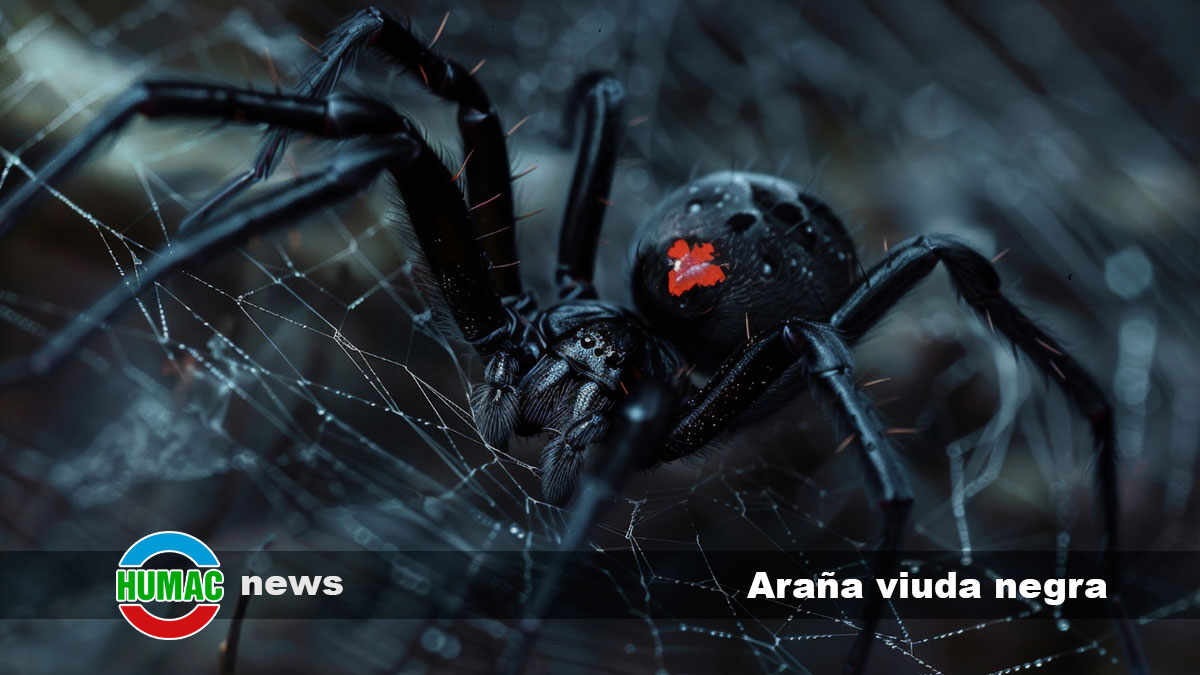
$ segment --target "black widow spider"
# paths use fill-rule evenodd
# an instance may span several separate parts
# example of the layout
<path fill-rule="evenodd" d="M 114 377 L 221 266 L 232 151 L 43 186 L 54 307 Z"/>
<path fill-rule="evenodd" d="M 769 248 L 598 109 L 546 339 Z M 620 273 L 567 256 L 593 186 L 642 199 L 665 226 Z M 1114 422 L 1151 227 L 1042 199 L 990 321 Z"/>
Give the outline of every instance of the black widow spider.
<path fill-rule="evenodd" d="M 608 435 L 608 452 L 593 461 L 574 506 L 563 551 L 582 545 L 603 497 L 617 490 L 628 471 L 693 454 L 750 417 L 773 411 L 807 385 L 827 403 L 835 422 L 849 433 L 864 465 L 867 488 L 884 514 L 876 573 L 890 576 L 912 499 L 908 480 L 875 406 L 854 382 L 850 349 L 890 307 L 942 262 L 962 299 L 1060 385 L 1091 425 L 1099 460 L 1099 482 L 1107 551 L 1117 546 L 1117 480 L 1112 411 L 1099 387 L 1075 360 L 1000 293 L 998 276 L 986 257 L 944 236 L 923 236 L 901 243 L 871 270 L 862 272 L 846 229 L 829 207 L 787 180 L 730 171 L 701 178 L 666 197 L 637 231 L 631 284 L 639 314 L 598 300 L 592 284 L 594 259 L 622 129 L 623 88 L 613 77 L 597 73 L 580 79 L 570 96 L 564 121 L 580 147 L 561 233 L 557 273 L 560 302 L 540 311 L 511 264 L 516 258 L 510 168 L 500 119 L 473 74 L 422 44 L 407 27 L 374 7 L 357 13 L 332 34 L 294 95 L 172 80 L 151 80 L 132 86 L 0 207 L 0 236 L 12 227 L 23 207 L 80 161 L 97 143 L 135 117 L 187 117 L 270 124 L 253 168 L 218 190 L 181 224 L 181 237 L 70 322 L 32 355 L 0 366 L 0 382 L 47 372 L 127 301 L 186 263 L 211 256 L 364 190 L 385 170 L 393 177 L 433 280 L 459 330 L 484 361 L 484 380 L 470 395 L 481 438 L 502 447 L 510 436 L 555 432 L 543 452 L 542 487 L 547 500 L 565 504 L 575 491 L 591 447 Z M 422 78 L 431 92 L 456 104 L 466 158 L 466 195 L 411 122 L 382 101 L 332 92 L 348 59 L 364 45 L 380 51 Z M 350 141 L 323 170 L 293 179 L 244 204 L 222 209 L 222 204 L 272 173 L 293 131 Z M 529 606 L 508 667 L 521 669 L 539 621 L 551 602 L 564 564 L 560 559 Z M 882 610 L 882 598 L 872 594 L 845 670 L 861 674 Z M 1134 673 L 1147 672 L 1135 635 L 1114 592 L 1118 631 Z M 747 313 L 774 326 L 749 339 L 742 336 Z M 691 387 L 684 365 L 712 374 L 705 386 Z M 1108 572 L 1119 590 L 1119 570 L 1110 554 Z"/>

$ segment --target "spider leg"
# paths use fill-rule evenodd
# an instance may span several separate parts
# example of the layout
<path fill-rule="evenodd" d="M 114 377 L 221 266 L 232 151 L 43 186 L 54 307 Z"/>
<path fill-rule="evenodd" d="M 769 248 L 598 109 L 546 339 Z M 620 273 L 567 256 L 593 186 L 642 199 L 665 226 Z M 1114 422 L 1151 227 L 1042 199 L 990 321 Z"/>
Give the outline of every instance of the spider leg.
<path fill-rule="evenodd" d="M 614 412 L 602 452 L 595 453 L 602 461 L 584 470 L 574 502 L 567 515 L 564 535 L 549 562 L 545 573 L 523 611 L 518 634 L 509 644 L 497 664 L 497 672 L 512 675 L 522 672 L 545 618 L 552 609 L 560 589 L 560 582 L 572 557 L 576 552 L 587 548 L 587 536 L 602 514 L 604 505 L 621 493 L 625 481 L 637 468 L 649 464 L 669 430 L 675 403 L 671 390 L 662 383 L 646 380 L 636 385 Z"/>
<path fill-rule="evenodd" d="M 881 541 L 878 546 L 873 571 L 875 577 L 892 577 L 897 569 L 897 553 L 912 503 L 911 487 L 897 451 L 886 433 L 884 424 L 872 401 L 854 382 L 850 354 L 846 345 L 829 326 L 792 322 L 782 327 L 782 337 L 795 357 L 808 363 L 811 375 L 817 382 L 816 392 L 830 401 L 840 426 L 855 433 L 868 481 L 868 492 L 879 504 L 884 517 Z M 884 608 L 884 599 L 873 584 L 863 613 L 863 624 L 846 661 L 844 672 L 855 675 L 862 673 Z"/>
<path fill-rule="evenodd" d="M 751 340 L 724 362 L 710 382 L 689 401 L 666 440 L 666 452 L 659 455 L 660 461 L 669 461 L 699 450 L 736 421 L 788 368 L 801 364 L 817 396 L 827 403 L 839 426 L 853 435 L 864 465 L 868 493 L 880 507 L 885 519 L 873 569 L 875 577 L 891 577 L 897 567 L 897 552 L 912 501 L 908 478 L 881 418 L 870 398 L 854 383 L 852 361 L 847 345 L 832 326 L 793 319 Z M 862 672 L 885 604 L 874 584 L 864 610 L 863 624 L 848 657 L 844 671 L 857 675 Z"/>
<path fill-rule="evenodd" d="M 622 135 L 622 114 L 625 92 L 620 82 L 606 73 L 591 73 L 580 78 L 572 89 L 563 118 L 564 133 L 569 138 L 578 137 L 579 148 L 570 191 L 561 229 L 558 263 L 555 276 L 561 299 L 596 298 L 596 293 L 592 284 L 597 247 L 611 186 L 616 158 Z"/>
<path fill-rule="evenodd" d="M 438 55 L 415 37 L 409 28 L 376 7 L 369 7 L 356 13 L 331 33 L 321 48 L 319 58 L 297 86 L 296 94 L 321 97 L 332 92 L 348 63 L 364 45 L 379 51 L 417 74 L 433 94 L 459 105 L 458 124 L 467 160 L 464 167 L 475 235 L 492 266 L 491 274 L 502 297 L 518 295 L 522 292 L 516 253 L 510 169 L 504 134 L 498 116 L 484 90 L 471 72 L 454 62 Z M 265 135 L 252 168 L 220 187 L 180 225 L 181 231 L 203 217 L 208 212 L 270 174 L 283 154 L 291 129 L 275 128 Z"/>
<path fill-rule="evenodd" d="M 122 281 L 76 317 L 31 356 L 0 365 L 0 383 L 45 372 L 68 356 L 86 337 L 127 302 L 161 278 L 185 264 L 234 248 L 249 237 L 292 222 L 365 190 L 384 169 L 390 171 L 402 196 L 434 279 L 464 337 L 483 355 L 490 355 L 509 339 L 514 320 L 495 292 L 476 243 L 465 204 L 447 169 L 404 117 L 392 113 L 397 133 L 340 153 L 326 169 L 291 180 L 246 204 L 233 207 L 202 229 L 178 239 Z M 214 116 L 233 116 L 232 107 L 220 107 Z M 318 111 L 308 111 L 312 118 L 318 117 Z M 290 101 L 297 97 L 275 97 Z"/>
<path fill-rule="evenodd" d="M 34 176 L 0 204 L 0 236 L 4 235 L 15 223 L 20 214 L 41 192 L 43 187 L 55 183 L 79 164 L 100 141 L 123 128 L 136 114 L 150 118 L 165 117 L 209 118 L 252 123 L 273 123 L 320 136 L 340 138 L 412 129 L 411 124 L 385 104 L 367 98 L 348 96 L 335 96 L 323 99 L 265 93 L 247 89 L 170 80 L 151 80 L 132 86 L 106 107 L 81 134 L 75 137 Z"/>
<path fill-rule="evenodd" d="M 308 71 L 295 91 L 296 96 L 323 97 L 330 93 L 340 76 L 346 61 L 372 36 L 377 34 L 383 22 L 379 12 L 366 9 L 357 13 L 332 32 L 320 49 L 320 59 Z M 270 175 L 283 155 L 292 130 L 285 127 L 274 127 L 265 133 L 252 168 L 237 176 L 215 191 L 181 221 L 178 230 L 181 234 L 227 201 Z"/>
<path fill-rule="evenodd" d="M 1119 639 L 1125 649 L 1131 672 L 1142 674 L 1149 670 L 1138 639 L 1121 601 L 1121 571 L 1117 557 L 1119 521 L 1118 484 L 1113 413 L 1108 400 L 1095 380 L 1056 342 L 1013 305 L 999 290 L 1000 280 L 992 264 L 976 251 L 946 236 L 922 236 L 898 245 L 888 257 L 873 268 L 831 319 L 831 324 L 852 342 L 857 340 L 889 309 L 941 262 L 945 265 L 960 296 L 992 326 L 1023 352 L 1049 379 L 1058 381 L 1061 388 L 1090 423 L 1098 459 L 1099 498 L 1105 534 L 1104 546 L 1106 570 L 1115 591 L 1110 598 Z"/>

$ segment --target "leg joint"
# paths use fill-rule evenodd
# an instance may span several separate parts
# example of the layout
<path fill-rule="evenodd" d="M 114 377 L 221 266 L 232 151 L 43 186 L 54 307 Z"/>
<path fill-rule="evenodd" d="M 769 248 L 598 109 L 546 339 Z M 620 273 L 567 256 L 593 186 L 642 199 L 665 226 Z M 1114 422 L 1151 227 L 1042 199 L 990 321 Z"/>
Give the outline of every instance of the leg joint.
<path fill-rule="evenodd" d="M 794 356 L 807 362 L 810 373 L 827 376 L 838 373 L 848 374 L 852 372 L 852 358 L 845 343 L 830 326 L 801 320 L 793 320 L 785 323 L 782 329 L 782 337 L 789 350 Z"/>

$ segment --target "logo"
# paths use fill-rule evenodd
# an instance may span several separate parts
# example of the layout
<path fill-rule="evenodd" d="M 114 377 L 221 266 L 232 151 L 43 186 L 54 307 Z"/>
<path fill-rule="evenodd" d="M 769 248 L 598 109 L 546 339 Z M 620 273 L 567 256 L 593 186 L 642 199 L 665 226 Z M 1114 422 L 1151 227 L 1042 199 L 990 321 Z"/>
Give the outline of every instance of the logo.
<path fill-rule="evenodd" d="M 207 545 L 191 535 L 176 531 L 160 531 L 141 538 L 126 550 L 116 571 L 116 600 L 121 614 L 132 627 L 148 637 L 163 640 L 177 640 L 193 636 L 207 626 L 218 613 L 224 592 L 222 585 L 224 580 L 217 557 Z M 189 612 L 177 618 L 163 618 L 151 613 L 144 605 L 151 602 L 195 603 Z M 146 569 L 145 565 L 157 556 L 170 553 L 188 558 L 195 567 L 190 569 Z"/>

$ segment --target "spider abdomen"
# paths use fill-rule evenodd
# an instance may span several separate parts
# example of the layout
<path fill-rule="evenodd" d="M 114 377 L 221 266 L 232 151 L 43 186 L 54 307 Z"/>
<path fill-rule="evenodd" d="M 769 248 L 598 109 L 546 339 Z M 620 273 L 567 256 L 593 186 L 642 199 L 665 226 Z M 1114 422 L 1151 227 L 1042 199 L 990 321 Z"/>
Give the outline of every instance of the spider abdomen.
<path fill-rule="evenodd" d="M 631 281 L 636 305 L 658 333 L 674 342 L 688 359 L 702 367 L 712 367 L 741 344 L 747 336 L 793 318 L 823 320 L 829 317 L 857 281 L 858 269 L 853 243 L 840 220 L 825 204 L 789 181 L 766 175 L 740 172 L 719 172 L 696 180 L 665 197 L 637 232 Z"/>

